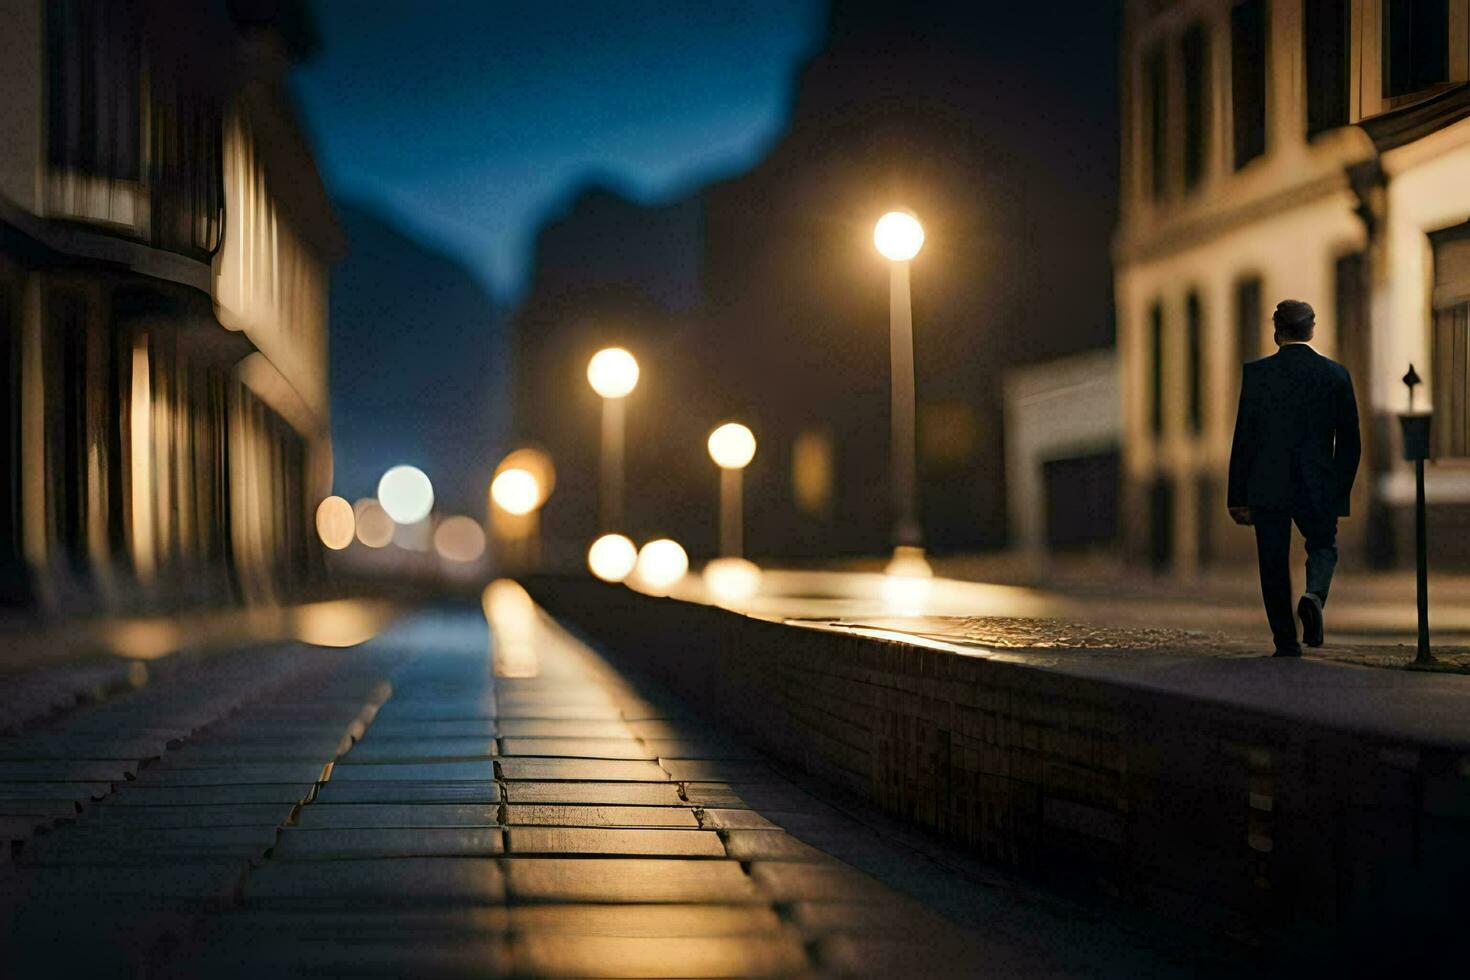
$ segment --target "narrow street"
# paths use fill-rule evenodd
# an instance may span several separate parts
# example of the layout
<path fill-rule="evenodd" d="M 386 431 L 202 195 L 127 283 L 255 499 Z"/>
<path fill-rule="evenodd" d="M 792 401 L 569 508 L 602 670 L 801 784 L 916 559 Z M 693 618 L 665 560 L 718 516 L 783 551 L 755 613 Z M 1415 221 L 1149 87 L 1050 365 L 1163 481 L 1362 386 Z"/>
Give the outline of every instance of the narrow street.
<path fill-rule="evenodd" d="M 342 650 L 288 646 L 159 665 L 152 683 L 0 740 L 0 805 L 12 847 L 1 873 L 9 975 L 126 974 L 141 963 L 149 976 L 253 976 L 291 974 L 720 976 L 759 974 L 1150 976 L 1198 974 L 1201 965 L 1137 931 L 952 853 L 853 805 L 833 806 L 646 685 L 637 684 L 538 613 L 499 636 L 495 655 L 479 612 L 442 610 L 418 615 L 363 646 Z"/>

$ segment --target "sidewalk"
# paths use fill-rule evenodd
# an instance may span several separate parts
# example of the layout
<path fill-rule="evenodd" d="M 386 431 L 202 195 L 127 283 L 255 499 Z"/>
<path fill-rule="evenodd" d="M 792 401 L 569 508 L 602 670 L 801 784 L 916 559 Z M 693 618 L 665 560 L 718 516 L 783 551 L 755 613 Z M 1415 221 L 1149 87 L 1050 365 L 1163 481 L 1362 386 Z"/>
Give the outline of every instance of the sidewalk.
<path fill-rule="evenodd" d="M 21 844 L 10 867 L 0 863 L 0 959 L 21 975 L 144 966 L 150 976 L 245 976 L 381 972 L 401 975 L 634 976 L 827 975 L 1196 975 L 1210 963 L 1163 952 L 1146 937 L 995 873 L 977 882 L 815 798 L 699 713 L 628 677 L 540 616 L 525 600 L 500 609 L 493 657 L 480 613 L 424 614 L 353 650 L 290 650 L 267 659 L 258 673 L 134 697 L 76 713 L 0 746 L 11 762 L 0 762 L 0 806 L 66 795 L 62 778 L 87 775 L 94 781 L 79 816 Z M 915 894 L 971 910 L 968 931 L 951 923 Z M 166 746 L 137 739 L 172 732 Z"/>

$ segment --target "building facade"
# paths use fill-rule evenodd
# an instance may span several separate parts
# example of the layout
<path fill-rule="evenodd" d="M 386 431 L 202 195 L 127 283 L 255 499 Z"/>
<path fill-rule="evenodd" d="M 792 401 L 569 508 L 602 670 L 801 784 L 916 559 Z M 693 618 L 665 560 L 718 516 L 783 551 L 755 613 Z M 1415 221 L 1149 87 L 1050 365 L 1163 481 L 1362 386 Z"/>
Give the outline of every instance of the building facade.
<path fill-rule="evenodd" d="M 284 73 L 308 40 L 293 4 L 177 4 L 140 0 L 0 0 L 0 293 L 0 438 L 5 466 L 0 488 L 0 604 L 54 614 L 275 598 L 309 581 L 318 566 L 310 509 L 330 485 L 326 352 L 327 266 L 342 246 L 332 213 L 286 94 Z"/>
<path fill-rule="evenodd" d="M 1270 314 L 1280 298 L 1303 299 L 1319 311 L 1315 348 L 1347 365 L 1354 378 L 1365 439 L 1364 461 L 1342 536 L 1343 547 L 1381 566 L 1413 559 L 1403 546 L 1412 520 L 1413 474 L 1401 460 L 1396 414 L 1409 407 L 1401 379 L 1411 362 L 1427 383 L 1416 407 L 1435 409 L 1435 460 L 1427 472 L 1434 560 L 1470 560 L 1470 409 L 1466 331 L 1470 267 L 1470 1 L 1457 0 L 1135 0 L 1126 6 L 1123 44 L 1121 208 L 1115 244 L 1117 319 L 1124 405 L 1124 535 L 1135 558 L 1185 573 L 1252 553 L 1251 537 L 1230 531 L 1224 492 L 1242 363 L 1272 352 Z"/>

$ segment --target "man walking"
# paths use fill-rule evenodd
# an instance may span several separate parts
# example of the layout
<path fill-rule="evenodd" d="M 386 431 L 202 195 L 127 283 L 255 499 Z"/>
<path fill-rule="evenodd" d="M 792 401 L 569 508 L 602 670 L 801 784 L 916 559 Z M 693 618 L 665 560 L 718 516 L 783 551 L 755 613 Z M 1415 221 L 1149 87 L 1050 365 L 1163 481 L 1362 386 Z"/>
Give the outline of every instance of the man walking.
<path fill-rule="evenodd" d="M 1277 353 L 1245 364 L 1229 468 L 1228 509 L 1237 524 L 1255 526 L 1262 595 L 1278 658 L 1302 655 L 1291 607 L 1290 539 L 1293 521 L 1306 538 L 1306 590 L 1296 605 L 1305 644 L 1320 647 L 1324 636 L 1323 612 L 1337 559 L 1337 519 L 1349 515 L 1349 497 L 1359 462 L 1361 447 L 1356 403 L 1351 379 L 1345 367 L 1315 352 L 1310 345 L 1315 325 L 1315 312 L 1305 301 L 1283 300 L 1273 314 Z"/>

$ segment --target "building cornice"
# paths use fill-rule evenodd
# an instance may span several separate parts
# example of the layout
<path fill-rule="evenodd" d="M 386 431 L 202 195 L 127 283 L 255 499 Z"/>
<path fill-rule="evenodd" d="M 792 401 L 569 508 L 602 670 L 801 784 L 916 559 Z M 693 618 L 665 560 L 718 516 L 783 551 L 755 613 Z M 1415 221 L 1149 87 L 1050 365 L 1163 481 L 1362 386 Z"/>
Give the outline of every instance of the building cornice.
<path fill-rule="evenodd" d="M 1185 220 L 1163 222 L 1158 229 L 1140 235 L 1124 229 L 1115 241 L 1114 258 L 1117 267 L 1147 261 L 1199 245 L 1276 214 L 1325 199 L 1337 194 L 1351 194 L 1351 187 L 1344 171 L 1336 171 L 1306 182 L 1254 198 L 1246 203 L 1215 212 L 1196 214 Z"/>
<path fill-rule="evenodd" d="M 117 236 L 89 230 L 79 225 L 39 217 L 4 198 L 0 198 L 0 220 L 11 225 L 46 248 L 74 259 L 110 264 L 126 268 L 139 274 L 196 289 L 207 296 L 211 295 L 212 273 L 210 265 L 177 253 L 126 240 Z"/>

